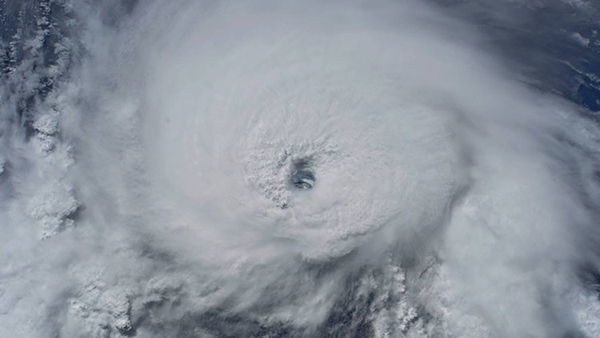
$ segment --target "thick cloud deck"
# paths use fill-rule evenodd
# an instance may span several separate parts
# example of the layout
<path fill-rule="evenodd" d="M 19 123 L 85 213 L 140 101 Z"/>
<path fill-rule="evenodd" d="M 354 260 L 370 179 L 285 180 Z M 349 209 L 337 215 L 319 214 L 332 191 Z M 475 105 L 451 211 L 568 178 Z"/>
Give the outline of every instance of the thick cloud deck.
<path fill-rule="evenodd" d="M 0 180 L 1 216 L 0 332 L 17 337 L 592 337 L 600 333 L 600 304 L 593 286 L 598 280 L 598 173 L 600 131 L 586 110 L 525 85 L 485 48 L 484 38 L 474 27 L 443 15 L 441 9 L 409 1 L 343 2 L 172 2 L 156 0 L 148 3 L 110 2 L 92 6 L 55 2 L 69 25 L 42 33 L 56 37 L 55 49 L 72 51 L 44 59 L 44 42 L 11 63 L 2 93 L 6 110 L 15 113 L 28 101 L 24 93 L 37 92 L 20 121 L 3 113 Z M 44 6 L 41 17 L 52 20 Z M 31 71 L 31 63 L 44 70 Z"/>

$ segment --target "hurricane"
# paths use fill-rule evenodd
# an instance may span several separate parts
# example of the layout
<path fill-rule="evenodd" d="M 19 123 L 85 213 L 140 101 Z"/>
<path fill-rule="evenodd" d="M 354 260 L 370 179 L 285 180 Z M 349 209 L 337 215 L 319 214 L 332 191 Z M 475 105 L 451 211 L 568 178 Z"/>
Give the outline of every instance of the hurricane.
<path fill-rule="evenodd" d="M 0 99 L 0 337 L 412 337 L 523 337 L 590 338 L 600 336 L 600 128 L 597 118 L 600 101 L 600 40 L 596 28 L 600 7 L 592 1 L 384 0 L 226 1 L 204 0 L 8 1 L 0 2 L 2 63 Z"/>

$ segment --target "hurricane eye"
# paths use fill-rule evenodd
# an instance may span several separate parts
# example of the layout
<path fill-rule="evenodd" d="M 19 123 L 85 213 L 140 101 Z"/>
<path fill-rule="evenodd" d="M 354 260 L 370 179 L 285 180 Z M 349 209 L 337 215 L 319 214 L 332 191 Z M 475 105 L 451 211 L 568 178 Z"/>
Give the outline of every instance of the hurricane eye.
<path fill-rule="evenodd" d="M 290 180 L 294 187 L 298 189 L 309 189 L 313 188 L 316 180 L 310 161 L 306 159 L 300 159 L 292 163 L 292 167 Z"/>

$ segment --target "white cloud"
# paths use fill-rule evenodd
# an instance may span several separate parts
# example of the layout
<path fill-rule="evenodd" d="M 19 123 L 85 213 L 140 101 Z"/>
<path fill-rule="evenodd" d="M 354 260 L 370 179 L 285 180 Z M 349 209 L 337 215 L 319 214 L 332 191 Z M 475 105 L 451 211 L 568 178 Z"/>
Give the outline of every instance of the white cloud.
<path fill-rule="evenodd" d="M 444 17 L 439 11 L 414 2 L 276 2 L 270 1 L 210 3 L 154 1 L 138 7 L 115 22 L 90 14 L 100 7 L 79 5 L 73 9 L 88 21 L 80 36 L 88 54 L 40 107 L 31 123 L 31 139 L 19 134 L 3 145 L 1 183 L 5 186 L 1 233 L 0 324 L 12 337 L 44 337 L 51 333 L 72 337 L 290 336 L 465 337 L 560 337 L 580 332 L 591 337 L 597 332 L 591 319 L 598 306 L 578 278 L 582 266 L 597 268 L 597 150 L 600 130 L 572 104 L 527 88 L 478 44 L 482 39 L 473 27 Z M 294 185 L 296 178 L 309 177 L 314 186 L 303 190 Z M 102 13 L 112 13 L 108 2 Z"/>

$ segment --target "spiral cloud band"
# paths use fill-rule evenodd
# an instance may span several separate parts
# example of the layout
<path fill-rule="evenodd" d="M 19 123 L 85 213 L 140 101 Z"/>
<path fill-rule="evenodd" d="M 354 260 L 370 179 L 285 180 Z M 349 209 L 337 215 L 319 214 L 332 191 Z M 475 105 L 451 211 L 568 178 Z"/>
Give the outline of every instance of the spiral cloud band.
<path fill-rule="evenodd" d="M 64 0 L 47 4 L 47 20 L 31 21 L 44 31 L 23 43 L 2 84 L 0 268 L 0 336 L 13 337 L 597 337 L 600 333 L 599 271 L 600 130 L 590 111 L 533 81 L 536 73 L 518 73 L 514 57 L 510 62 L 487 45 L 486 34 L 465 16 L 449 14 L 439 2 L 393 1 L 172 1 L 77 3 Z M 564 6 L 585 12 L 587 2 L 547 2 L 547 6 Z M 22 5 L 20 13 L 44 13 L 44 2 Z M 499 11 L 494 20 L 508 25 L 511 21 Z"/>

